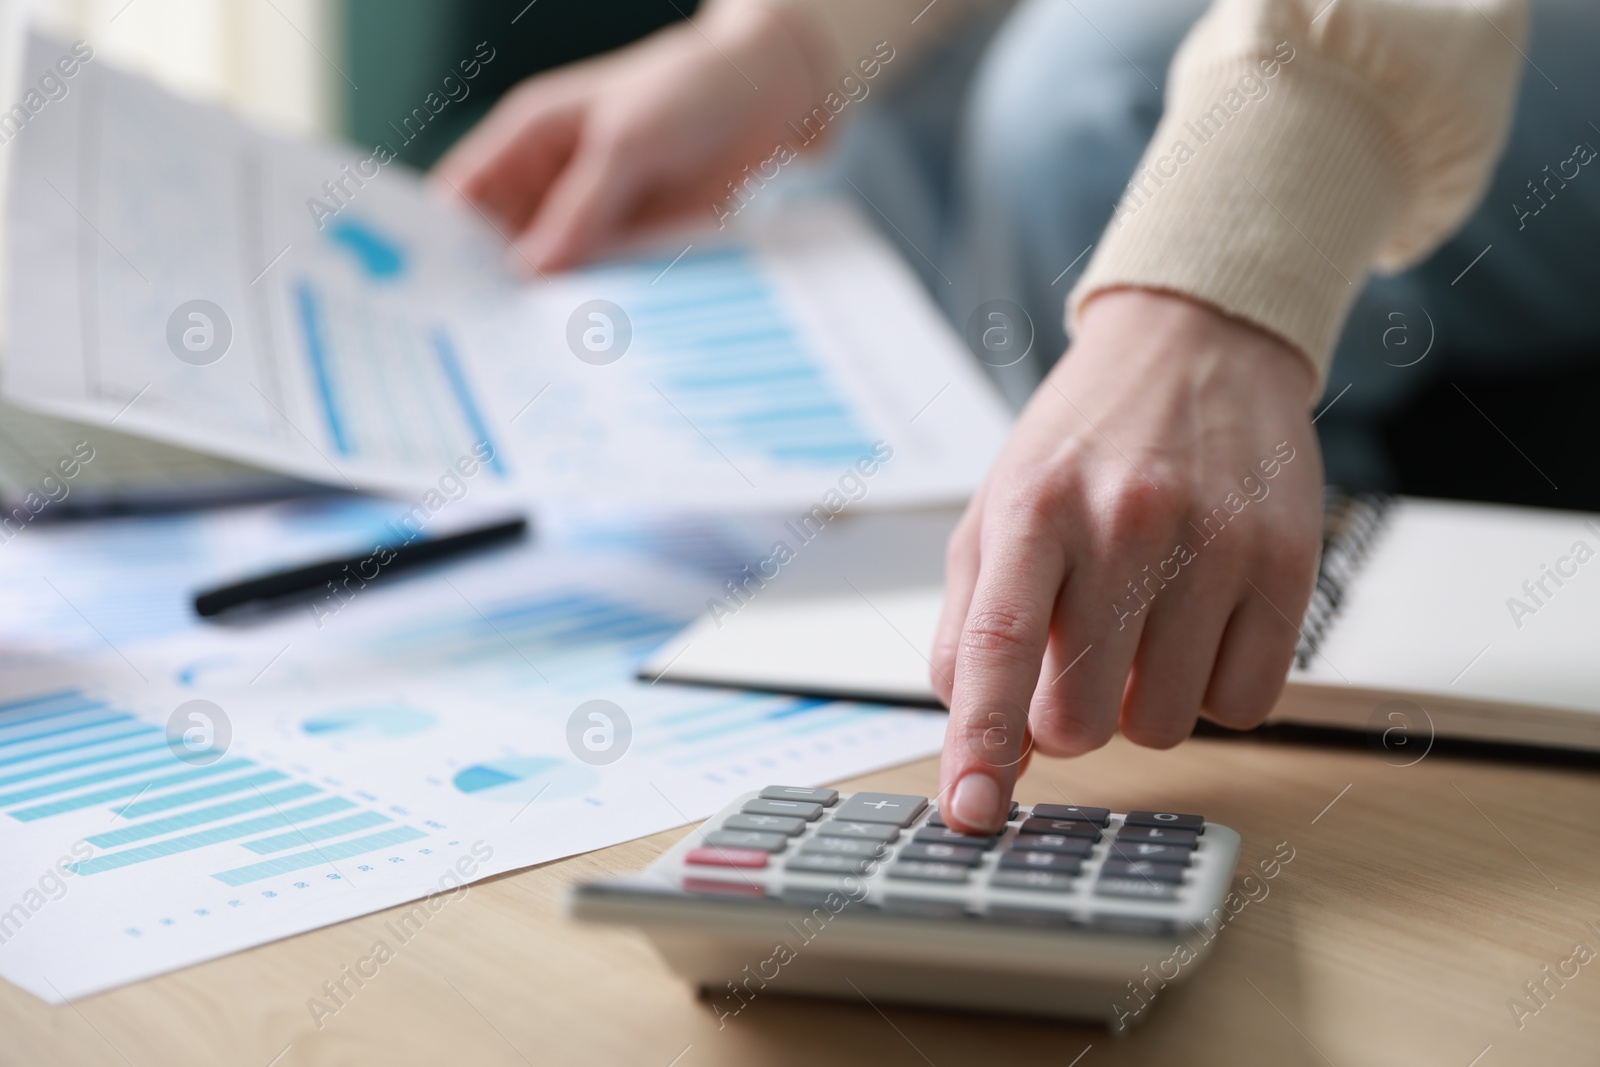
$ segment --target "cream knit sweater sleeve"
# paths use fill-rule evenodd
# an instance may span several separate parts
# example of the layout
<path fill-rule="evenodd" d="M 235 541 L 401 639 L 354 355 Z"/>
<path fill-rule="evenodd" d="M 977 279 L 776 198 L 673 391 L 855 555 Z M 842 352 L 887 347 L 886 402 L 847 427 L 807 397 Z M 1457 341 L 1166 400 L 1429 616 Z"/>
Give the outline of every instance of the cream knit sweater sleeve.
<path fill-rule="evenodd" d="M 1481 198 L 1507 133 L 1526 31 L 1527 0 L 1217 0 L 1182 45 L 1173 62 L 1163 117 L 1087 269 L 1067 300 L 1071 325 L 1096 294 L 1119 286 L 1178 292 L 1262 327 L 1301 349 L 1324 376 L 1343 319 L 1371 269 L 1395 270 L 1417 262 L 1452 233 Z"/>
<path fill-rule="evenodd" d="M 1163 118 L 1082 278 L 1068 298 L 1069 326 L 1097 294 L 1117 287 L 1143 287 L 1183 294 L 1262 327 L 1299 348 L 1324 375 L 1344 317 L 1370 270 L 1397 270 L 1418 261 L 1452 233 L 1481 197 L 1506 135 L 1525 39 L 1528 0 L 1216 0 L 1181 46 L 1171 68 Z M 931 36 L 952 32 L 979 0 L 723 0 L 777 4 L 810 38 L 819 81 L 829 81 L 880 39 L 912 54 Z"/>

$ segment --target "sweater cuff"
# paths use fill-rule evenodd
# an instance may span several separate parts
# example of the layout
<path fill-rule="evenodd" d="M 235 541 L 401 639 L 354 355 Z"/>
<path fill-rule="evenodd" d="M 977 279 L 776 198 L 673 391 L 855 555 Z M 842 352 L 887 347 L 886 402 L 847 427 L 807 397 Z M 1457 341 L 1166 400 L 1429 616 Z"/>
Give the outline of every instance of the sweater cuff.
<path fill-rule="evenodd" d="M 1280 44 L 1277 54 L 1242 57 L 1183 71 L 1163 117 L 1083 277 L 1068 298 L 1068 330 L 1075 330 L 1085 305 L 1099 293 L 1113 288 L 1139 287 L 1181 294 L 1267 330 L 1300 350 L 1313 362 L 1323 383 L 1341 326 L 1403 201 L 1399 154 L 1372 93 L 1345 68 Z"/>

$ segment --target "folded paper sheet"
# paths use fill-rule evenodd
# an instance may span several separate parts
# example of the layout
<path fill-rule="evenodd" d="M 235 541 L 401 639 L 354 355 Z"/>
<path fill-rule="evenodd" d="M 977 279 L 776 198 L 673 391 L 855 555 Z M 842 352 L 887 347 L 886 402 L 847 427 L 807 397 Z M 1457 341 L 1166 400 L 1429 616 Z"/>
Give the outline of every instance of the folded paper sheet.
<path fill-rule="evenodd" d="M 507 239 L 466 203 L 432 195 L 397 163 L 270 134 L 95 62 L 78 70 L 69 94 L 36 117 L 12 146 L 6 393 L 17 403 L 344 487 L 414 491 L 477 446 L 491 449 L 493 477 L 510 493 L 545 500 L 583 497 L 725 508 L 810 505 L 874 448 L 894 455 L 874 487 L 871 506 L 960 499 L 974 489 L 1004 437 L 1009 416 L 996 392 L 904 264 L 851 210 L 824 204 L 668 238 L 624 261 L 530 281 L 509 267 Z M 26 63 L 47 66 L 63 46 L 34 38 Z"/>

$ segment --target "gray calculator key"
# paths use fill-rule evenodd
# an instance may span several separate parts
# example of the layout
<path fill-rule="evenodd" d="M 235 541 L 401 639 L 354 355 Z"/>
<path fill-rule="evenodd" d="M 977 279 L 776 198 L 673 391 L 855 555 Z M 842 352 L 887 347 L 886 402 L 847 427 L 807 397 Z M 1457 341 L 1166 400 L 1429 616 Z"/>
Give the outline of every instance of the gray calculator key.
<path fill-rule="evenodd" d="M 1003 902 L 991 901 L 987 906 L 983 917 L 989 921 L 1013 925 L 1057 927 L 1069 927 L 1078 925 L 1078 921 L 1074 915 L 1060 907 L 1061 902 L 1046 896 L 1042 896 L 1031 900 L 1026 899 L 1019 901 L 1007 900 Z"/>
<path fill-rule="evenodd" d="M 829 874 L 863 874 L 875 860 L 869 857 L 803 851 L 790 857 L 785 863 L 785 870 L 790 871 Z"/>
<path fill-rule="evenodd" d="M 1046 870 L 1066 875 L 1074 876 L 1081 872 L 1083 861 L 1080 857 L 1043 851 L 1009 851 L 1001 855 L 998 866 L 1002 869 Z"/>
<path fill-rule="evenodd" d="M 942 827 L 946 825 L 939 811 L 935 809 L 929 813 L 926 825 L 932 827 Z M 1013 800 L 1010 804 L 1007 816 L 1008 821 L 1013 820 L 1017 817 L 1019 810 L 1019 803 Z"/>
<path fill-rule="evenodd" d="M 893 842 L 899 837 L 899 830 L 893 826 L 877 823 L 830 819 L 822 821 L 817 827 L 815 833 L 819 836 L 839 837 L 884 842 Z"/>
<path fill-rule="evenodd" d="M 1048 834 L 1019 834 L 1010 841 L 1009 851 L 1032 851 L 1058 853 L 1071 856 L 1086 857 L 1090 854 L 1095 846 L 1095 842 L 1087 838 Z"/>
<path fill-rule="evenodd" d="M 921 796 L 866 792 L 859 792 L 849 797 L 840 805 L 835 814 L 835 818 L 875 823 L 890 824 L 901 827 L 908 826 L 927 806 L 927 799 Z"/>
<path fill-rule="evenodd" d="M 808 821 L 817 819 L 822 813 L 823 809 L 822 805 L 810 802 L 758 799 L 745 802 L 740 809 L 741 813 L 757 815 L 775 815 L 801 818 Z"/>
<path fill-rule="evenodd" d="M 710 832 L 704 836 L 705 843 L 714 847 L 753 849 L 769 852 L 780 852 L 787 846 L 788 838 L 786 834 L 752 831 L 723 829 Z"/>
<path fill-rule="evenodd" d="M 760 791 L 759 798 L 769 800 L 792 800 L 819 804 L 825 806 L 830 806 L 836 802 L 839 795 L 837 791 L 832 789 L 782 786 L 767 786 Z"/>
<path fill-rule="evenodd" d="M 1178 899 L 1179 885 L 1170 882 L 1152 881 L 1139 877 L 1101 877 L 1095 884 L 1095 892 L 1100 895 L 1156 901 L 1172 901 Z"/>
<path fill-rule="evenodd" d="M 945 827 L 926 826 L 915 831 L 912 838 L 917 842 L 938 843 L 952 845 L 959 845 L 986 850 L 994 846 L 998 838 L 990 835 L 973 835 L 963 834 Z"/>
<path fill-rule="evenodd" d="M 1117 832 L 1115 840 L 1119 843 L 1136 842 L 1147 842 L 1193 848 L 1197 846 L 1198 836 L 1193 830 L 1170 829 L 1163 827 L 1142 827 L 1125 825 Z"/>
<path fill-rule="evenodd" d="M 807 820 L 791 816 L 735 814 L 724 820 L 721 828 L 731 830 L 748 830 L 783 834 L 792 836 L 800 834 L 807 824 Z"/>
<path fill-rule="evenodd" d="M 1101 836 L 1100 828 L 1091 823 L 1078 820 L 1059 820 L 1031 817 L 1021 823 L 1020 832 L 1027 834 L 1049 834 L 1087 838 L 1092 841 L 1098 841 Z"/>
<path fill-rule="evenodd" d="M 1031 816 L 1041 818 L 1085 821 L 1104 828 L 1109 821 L 1110 811 L 1106 808 L 1056 804 L 1035 804 L 1032 809 Z"/>
<path fill-rule="evenodd" d="M 895 878 L 946 883 L 963 883 L 968 881 L 971 869 L 963 864 L 936 862 L 900 861 L 890 865 L 887 870 L 888 877 Z"/>
<path fill-rule="evenodd" d="M 1003 869 L 995 872 L 989 879 L 989 886 L 1000 888 L 1013 888 L 1055 892 L 1070 892 L 1074 887 L 1076 880 L 1071 874 L 1041 870 L 1025 870 Z"/>
<path fill-rule="evenodd" d="M 925 861 L 962 864 L 968 866 L 976 866 L 981 862 L 983 851 L 977 848 L 939 843 L 915 842 L 904 847 L 898 854 L 897 861 Z"/>
<path fill-rule="evenodd" d="M 1131 861 L 1120 859 L 1108 859 L 1103 865 L 1102 876 L 1116 878 L 1127 877 L 1147 879 L 1158 882 L 1182 882 L 1184 875 L 1184 868 L 1176 864 L 1141 861 Z"/>
<path fill-rule="evenodd" d="M 920 917 L 947 920 L 965 918 L 965 904 L 959 900 L 942 900 L 913 896 L 904 896 L 886 893 L 882 905 L 884 912 Z"/>
<path fill-rule="evenodd" d="M 827 853 L 856 856 L 875 857 L 881 856 L 886 850 L 886 845 L 878 841 L 852 838 L 816 836 L 808 839 L 801 844 L 801 853 Z"/>
<path fill-rule="evenodd" d="M 1124 824 L 1131 826 L 1151 826 L 1190 830 L 1198 834 L 1204 832 L 1205 819 L 1201 815 L 1146 811 L 1136 811 L 1127 813 Z"/>
<path fill-rule="evenodd" d="M 1146 842 L 1130 842 L 1117 840 L 1112 843 L 1109 855 L 1111 859 L 1131 861 L 1146 861 L 1183 866 L 1188 864 L 1193 854 L 1191 849 L 1187 847 Z"/>

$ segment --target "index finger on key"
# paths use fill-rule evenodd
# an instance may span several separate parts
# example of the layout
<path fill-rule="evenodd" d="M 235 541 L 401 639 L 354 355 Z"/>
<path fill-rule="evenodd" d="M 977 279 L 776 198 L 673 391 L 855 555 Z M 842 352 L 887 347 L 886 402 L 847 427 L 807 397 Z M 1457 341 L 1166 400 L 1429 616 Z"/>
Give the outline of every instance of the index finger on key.
<path fill-rule="evenodd" d="M 1053 609 L 1066 572 L 1065 550 L 1045 524 L 1000 515 L 999 530 L 987 531 L 977 583 L 961 632 L 954 689 L 942 763 L 942 779 L 950 791 L 946 821 L 963 832 L 992 832 L 1003 824 L 1006 806 L 1027 749 L 1026 730 L 1029 709 L 1048 639 Z"/>

